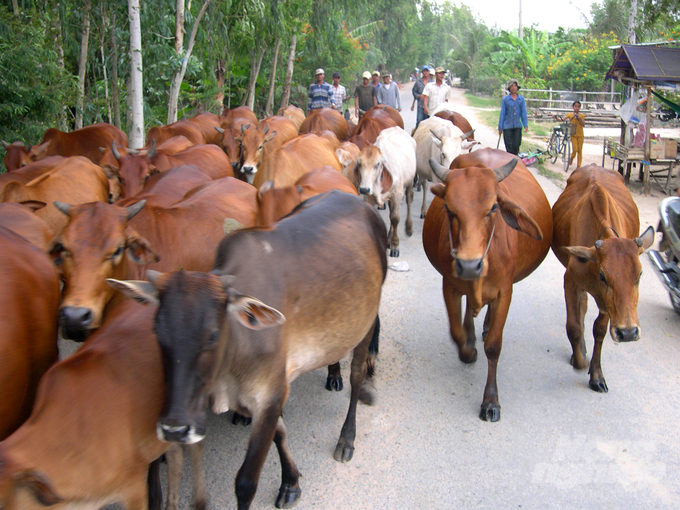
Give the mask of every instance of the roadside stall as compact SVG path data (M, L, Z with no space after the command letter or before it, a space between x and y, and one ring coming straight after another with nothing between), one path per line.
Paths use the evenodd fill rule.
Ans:
M613 166L618 162L618 169L628 183L630 177L632 166L638 165L642 177L643 193L650 194L650 178L668 195L672 192L673 171L677 164L677 139L662 139L653 133L651 128L653 96L660 97L655 91L661 89L680 90L680 48L648 44L650 45L624 45L614 48L613 63L605 79L615 79L630 89L629 98L621 109L621 135L619 141L606 139L603 144L602 166L605 166L605 157L611 157ZM680 106L661 98L660 100L677 112ZM636 125L636 133L634 137L631 125ZM638 106L644 104L644 110L640 112Z

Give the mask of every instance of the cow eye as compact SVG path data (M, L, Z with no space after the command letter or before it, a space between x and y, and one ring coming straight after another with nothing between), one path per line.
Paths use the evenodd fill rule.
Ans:
M111 256L111 257L109 258L114 259L118 257L122 254L124 250L124 246L122 245L121 244Z
M212 345L216 343L218 339L219 335L219 330L214 330L216 331L213 331L208 339L207 344L208 345Z
M63 257L68 254L61 243L57 243L50 251L50 255L52 256L54 264L59 267L63 262Z
M607 281L603 273L601 271L599 274L599 279L606 285L608 285Z

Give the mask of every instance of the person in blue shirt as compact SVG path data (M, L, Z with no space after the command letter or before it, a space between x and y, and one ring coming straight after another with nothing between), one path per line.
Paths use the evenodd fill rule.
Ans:
M307 115L314 109L325 108L332 108L336 105L332 87L332 86L324 81L325 74L323 69L320 68L316 70L316 82L311 84L309 88L308 96Z
M516 155L519 153L522 139L522 127L526 133L528 130L528 121L525 100L517 91L521 88L517 80L511 79L508 84L508 88L509 94L504 97L502 101L498 129L499 135L503 133L504 142L507 152Z

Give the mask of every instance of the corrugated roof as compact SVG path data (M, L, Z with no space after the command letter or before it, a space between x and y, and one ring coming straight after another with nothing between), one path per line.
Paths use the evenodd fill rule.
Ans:
M630 78L643 81L653 81L680 82L680 48L674 48L628 45L623 45L616 50L613 63L605 79L620 78Z

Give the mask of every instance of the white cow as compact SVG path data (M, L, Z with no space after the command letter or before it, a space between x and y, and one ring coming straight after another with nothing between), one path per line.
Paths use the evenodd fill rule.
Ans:
M389 200L391 226L388 235L391 257L399 257L399 240L397 229L400 218L400 206L402 198L406 192L407 216L405 228L407 237L412 235L411 205L413 200L413 182L416 171L416 144L413 138L400 127L392 127L382 131L374 144L365 146L355 160L354 171L355 180L359 182L358 192L366 198L374 198L376 203L382 207L385 202Z
M416 142L417 172L423 183L423 200L420 217L424 218L427 211L427 181L440 182L433 174L429 163L430 157L447 169L451 163L463 150L467 150L478 142L466 142L467 135L449 121L438 117L433 116L421 122L413 136Z

